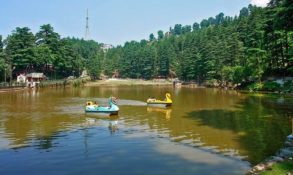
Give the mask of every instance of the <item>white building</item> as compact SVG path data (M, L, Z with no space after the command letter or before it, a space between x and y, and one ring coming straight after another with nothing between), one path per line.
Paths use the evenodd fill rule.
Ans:
M114 46L110 44L102 44L102 48L104 52L108 51L108 50L113 48Z
M43 73L31 73L26 76L27 78L27 82L26 82L28 87L34 87L38 85L38 83L39 85L41 81L45 80L46 77L45 76Z
M26 75L25 74L21 74L17 76L17 83L25 83L27 79Z

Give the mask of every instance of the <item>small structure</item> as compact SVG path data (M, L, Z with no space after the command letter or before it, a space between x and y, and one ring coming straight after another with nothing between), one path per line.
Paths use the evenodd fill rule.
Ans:
M80 78L88 77L88 75L87 70L83 70L81 76L80 74Z
M119 71L117 69L113 72L112 73L112 78L119 78Z
M21 74L17 76L17 83L25 83L27 79L26 75L25 74Z
M168 37L172 35L173 34L169 31L165 33L165 37Z
M27 86L30 87L34 87L39 85L41 81L45 80L45 77L43 73L31 73L26 76L27 78Z
M110 44L102 44L102 47L101 47L104 52L107 52L108 50L113 48L114 46Z

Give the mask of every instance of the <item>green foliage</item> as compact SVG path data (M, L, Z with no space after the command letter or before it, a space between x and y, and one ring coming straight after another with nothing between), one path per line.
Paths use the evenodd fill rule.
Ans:
M236 66L234 67L233 78L233 83L237 83L236 84L243 82L245 77L244 71L244 67L240 66Z
M6 40L6 49L5 49L7 56L7 62L9 62L16 70L20 70L24 69L28 66L32 66L35 60L36 60L34 46L35 48L35 42L36 40L34 35L30 30L30 29L26 27L22 28L17 27L13 32Z
M164 38L164 32L161 30L159 30L158 33L158 39L160 40Z
M234 69L232 67L224 66L222 69L222 77L224 81L228 82L232 82L233 80Z
M192 28L190 25L185 25L187 26L183 26L182 29L182 34L185 34L191 32Z
M176 24L174 27L174 29L173 34L176 35L181 35L182 33L182 25L180 24Z
M169 46L165 42L160 45L159 44L158 51L158 75L163 77L167 77L169 74L169 69L170 59L171 55L170 54L171 52Z
M82 80L78 79L74 80L73 79L72 86L75 87L79 87L83 84Z
M202 28L207 28L210 24L208 20L205 19L201 21L200 26Z
M150 42L151 41L154 41L156 39L153 33L151 33L149 37Z
M6 67L4 56L3 47L2 37L0 34L0 77L3 77L4 80L5 67Z
M266 91L276 91L280 90L281 85L273 81L269 81L265 82L261 90Z
M240 15L239 16L240 18L244 18L249 16L249 12L248 8L245 7L240 10Z
M282 90L287 93L293 93L293 81L291 80L287 81L283 84L283 86Z
M263 83L253 83L251 84L247 87L249 91L258 91L262 90L263 86Z
M266 171L260 174L263 175L277 175L286 174L290 174L292 173L293 162L292 160L288 160L286 161L277 163L273 165L271 169ZM289 173L290 171L291 173Z
M220 13L214 17L204 19L199 23L195 22L192 26L177 24L164 35L163 31L159 30L157 40L152 32L148 40L132 41L104 52L99 44L94 41L88 41L72 38L60 38L51 25L47 24L40 27L40 31L33 35L29 28L17 28L6 39L3 47L0 37L0 72L5 67L11 71L18 72L32 68L35 70L44 72L48 75L54 75L61 78L72 75L79 75L85 68L93 79L99 78L101 73L110 77L114 75L123 78L136 78L151 79L157 77L178 77L183 80L201 83L214 80L218 82L239 84L250 82L259 82L250 86L250 90L262 90L261 80L266 76L273 75L292 76L293 49L292 12L293 7L289 0L272 0L267 8L256 7L252 5L242 8L238 17L230 17ZM264 89L276 89L272 84L264 85Z
M195 31L199 30L200 26L196 21L193 25L193 31Z
M99 77L99 73L101 72L101 64L102 56L100 56L102 52L99 44L93 41L88 41L72 38L65 38L61 39L58 33L54 32L53 27L49 24L40 26L40 31L34 35L28 27L21 28L17 27L6 39L3 47L2 38L0 38L0 79L4 80L4 67L6 70L6 78L16 78L16 75L20 73L28 73L36 71L45 73L45 75L51 79L62 78L70 76L79 76L82 71L87 68L93 77Z
M239 17L230 17L226 16L222 13L210 18L202 20L200 24L195 22L192 26L186 25L176 24L164 38L163 31L158 31L158 41L151 33L150 38L150 42L128 42L123 46L112 49L106 57L105 73L109 74L118 69L121 77L139 78L170 77L177 75L180 79L188 81L206 82L213 80L224 83L233 83L238 85L249 82L260 82L250 86L252 90L262 89L262 85L261 81L264 76L278 72L285 72L284 75L293 75L290 66L292 61L293 47L292 43L293 39L293 32L286 26L274 24L281 11L287 15L292 12L284 10L284 4L287 0L280 0L283 2L268 8L262 8L251 5L241 9Z
M293 91L293 81L291 80L287 81L285 81L283 85L280 84L274 81L268 81L261 83L251 83L251 84L247 86L247 89L251 91L270 91L277 92L292 93Z
M3 46L2 35L0 35L0 53L4 52L3 51Z
M102 54L104 53L100 52L95 56L97 57L93 57L88 60L87 61L86 65L88 72L88 73L92 79L98 79L100 78L101 68L101 60L102 60L104 55Z

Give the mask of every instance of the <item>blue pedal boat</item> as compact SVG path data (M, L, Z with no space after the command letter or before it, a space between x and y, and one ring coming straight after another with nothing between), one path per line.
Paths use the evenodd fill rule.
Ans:
M89 101L86 103L85 110L86 113L104 113L112 115L117 115L119 111L119 107L117 106L117 102L115 97L110 97L109 100L109 105L107 106L101 106L97 104L92 101Z

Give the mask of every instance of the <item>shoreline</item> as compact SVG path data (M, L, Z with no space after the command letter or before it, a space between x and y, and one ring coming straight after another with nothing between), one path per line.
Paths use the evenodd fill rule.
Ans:
M16 91L20 91L28 89L27 87L12 87L8 88L0 88L0 93L11 92Z
M180 87L189 88L212 88L226 90L230 90L237 91L241 93L253 95L255 94L259 94L275 96L281 96L289 98L293 98L293 93L288 93L272 91L251 91L243 89L238 89L224 88L220 86L209 86L199 85L195 83L191 83L187 84L182 83L176 84L173 80L163 79L154 79L150 80L136 79L123 79L109 78L111 79L101 80L91 81L87 80L83 81L83 79L75 79L82 82L76 83L74 83L74 80L65 81L64 85L64 80L58 81L56 84L56 81L52 82L46 82L42 83L39 87L34 87L37 88L41 88L65 86L79 87L80 85L85 87L106 86L104 87L119 86L134 86L138 85L145 86L172 86L175 88L182 88ZM27 87L15 87L13 88L0 88L0 93L19 91L27 89L31 89Z
M103 86L121 86L126 85L124 86L141 85L149 85L164 86L168 86L173 85L173 82L168 80L162 79L147 80L135 79L106 79L108 80L104 80L90 81L85 83L84 86L86 87Z
M91 81L87 80L83 82L83 79L81 79L81 83L79 85L75 86L73 79L68 81L64 84L64 80L56 82L46 82L35 88L41 88L65 86L71 85L71 86L75 87L79 87L82 83L82 86L86 87L105 86L110 86L108 87L115 86L134 86L138 85L145 86L172 86L175 88L182 88L180 87L189 88L213 88L225 90L232 90L240 92L246 94L261 94L268 95L290 97L288 98L293 97L293 93L287 93L272 91L251 91L243 89L235 89L227 88L219 86L209 86L199 85L195 83L183 84L185 83L174 84L174 80L162 79L154 79L150 80L136 79L120 79L112 78L104 80L99 80ZM31 89L27 87L16 87L14 88L0 88L0 93L1 93L24 90L27 89ZM80 79L75 79L78 80Z
M273 171L275 169L279 169L274 166L278 164L281 165L285 163L292 162L293 158L293 136L292 134L288 136L283 147L279 149L275 155L273 156L268 157L265 161L259 163L251 168L247 173L247 175L251 175L260 174ZM286 173L290 173L293 171L291 170ZM286 169L285 171L287 171Z
M178 84L174 84L174 80L162 79L143 80L141 79L105 79L107 80L103 80L89 81L84 84L85 87L104 86L126 86L141 85L145 86L149 85L158 86L172 86L178 88L184 87L187 88L213 88L227 90L234 90L242 93L249 94L256 94L273 95L289 97L293 97L293 93L288 93L272 91L251 91L243 89L236 89L226 88L219 86L209 86L199 85L195 83L186 84L182 83Z

